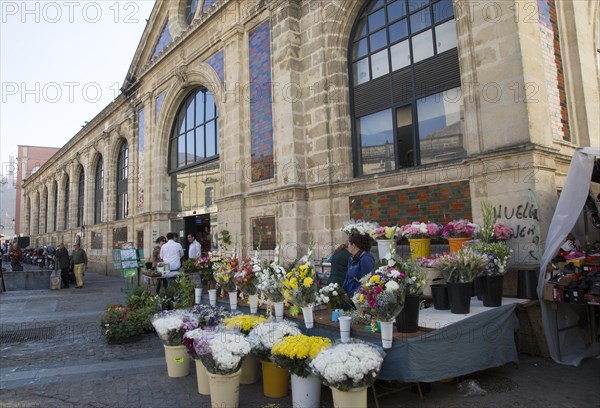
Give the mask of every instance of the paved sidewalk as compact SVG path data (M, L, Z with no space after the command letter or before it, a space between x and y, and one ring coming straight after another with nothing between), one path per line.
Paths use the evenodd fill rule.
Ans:
M121 291L123 279L87 273L83 289L19 291L0 293L0 407L210 407L210 398L197 394L196 378L193 364L190 376L177 379L167 377L162 344L156 335L146 335L140 341L123 345L107 345L101 335L99 322L105 306L111 303L122 303L126 297ZM487 392L485 396L465 397L458 393L456 383L434 383L423 400L407 389L380 399L379 407L422 407L427 408L450 407L538 407L591 408L600 406L600 360L587 360L578 368L557 365L549 360L521 355L520 366L512 364L473 375ZM263 396L260 380L257 384L240 386L240 407L245 408L263 407L270 403L281 408L292 407L291 396L279 399L270 399ZM331 392L323 386L322 393L322 407L332 407ZM16 342L10 337L29 329L32 339ZM375 407L373 396L369 392L369 407Z

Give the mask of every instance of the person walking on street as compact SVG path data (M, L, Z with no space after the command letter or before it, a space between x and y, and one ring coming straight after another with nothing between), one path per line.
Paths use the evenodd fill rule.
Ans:
M23 269L21 262L23 255L22 251L18 244L14 243L11 248L9 252L9 257L11 265L12 271L22 271Z
M201 246L199 242L195 238L194 234L190 233L187 236L189 242L188 257L190 259L195 259L200 257L201 255Z
M61 271L61 277L63 288L69 288L69 274L70 260L68 251L64 244L60 243L57 248L55 258L56 256L56 262L57 266Z
M72 263L76 281L76 288L83 288L83 274L85 269L87 269L87 264L88 262L87 255L84 249L83 250L78 242L74 246L75 249L72 251L71 258L71 265Z

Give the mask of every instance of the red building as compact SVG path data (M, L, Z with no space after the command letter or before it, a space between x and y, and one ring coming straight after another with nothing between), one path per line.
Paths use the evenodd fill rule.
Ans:
M17 167L16 184L15 224L15 236L24 235L28 235L28 231L21 231L21 226L23 223L23 214L22 185L23 181L33 174L61 148L34 146L26 146L18 145Z

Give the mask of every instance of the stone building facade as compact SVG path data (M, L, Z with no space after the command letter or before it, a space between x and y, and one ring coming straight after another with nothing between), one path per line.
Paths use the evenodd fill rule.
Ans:
M325 256L346 237L338 230L351 218L373 220L387 225L421 219L443 223L462 216L481 222L480 201L490 201L515 234L512 244L516 263L536 263L574 148L599 145L598 1L533 0L466 2L451 0L216 0L157 0L119 96L80 131L58 153L24 183L24 233L41 244L54 241L72 242L81 238L97 271L112 271L111 249L117 241L132 241L149 255L155 238L169 231L198 233L214 247L217 231L228 230L243 253L248 253L261 235L263 250L272 250L279 235L287 259L303 255L312 234L317 258ZM48 205L36 198L48 191ZM49 221L40 229L40 213Z

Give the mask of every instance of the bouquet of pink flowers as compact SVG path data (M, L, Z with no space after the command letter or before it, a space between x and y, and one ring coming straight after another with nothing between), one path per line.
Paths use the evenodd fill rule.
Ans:
M257 258L251 259L247 258L242 260L238 267L238 271L234 274L233 279L234 284L246 295L256 295L258 290L256 285L258 280L256 273L255 264L258 265L258 270L261 270L261 268Z
M399 268L395 266L393 260L390 260L387 266L382 266L373 272L363 277L360 281L361 285L355 293L352 299L358 309L371 315L374 319L382 321L389 321L394 319L402 310L406 293L406 274L402 272Z
M401 230L396 226L387 227L385 226L379 226L373 230L370 234L373 239L378 240L395 240L399 238Z
M400 232L402 236L409 239L416 238L429 238L434 237L438 235L440 231L440 225L433 223L425 223L416 221L409 224L407 224L400 227Z
M511 228L510 228L500 221L496 221L493 227L492 239L497 240L506 240L510 238L512 234L512 232Z
M472 237L481 231L481 227L479 225L472 223L466 219L460 219L449 222L441 231L441 236L444 238L451 238Z

